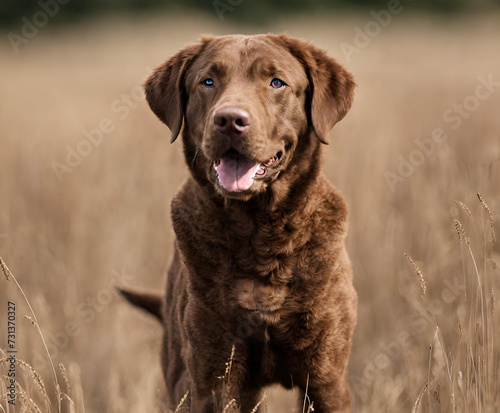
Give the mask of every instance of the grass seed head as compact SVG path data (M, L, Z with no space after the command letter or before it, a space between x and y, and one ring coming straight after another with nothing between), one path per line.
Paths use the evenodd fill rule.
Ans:
M420 285L422 292L422 296L425 296L426 294L426 285L425 280L421 271L414 261L413 260L409 255L405 253L405 255L410 262L414 269L419 279Z
M456 200L455 203L465 211L471 218L473 220L472 212L471 211L467 206L467 205L460 201Z
M47 406L50 406L50 402L45 385L41 377L33 367L28 363L21 359L16 359L16 361L19 365L23 366L29 370L39 389Z
M496 236L495 232L494 225L493 217L490 210L488 206L485 202L480 194L481 193L477 193L477 197L487 213L490 224L491 234L492 239L491 240L492 242L496 242Z
M460 241L466 241L467 245L469 242L469 238L465 232L464 228L460 221L456 219L454 219L454 225Z
M179 402L174 412L175 413L179 413L181 409L182 406L186 400L189 394L189 390L186 391L186 392Z
M59 365L60 370L65 384L66 390L67 395L69 396L71 393L71 386L68 374L66 369L63 363L61 362Z
M236 406L237 404L236 399L232 399L225 407L222 412L223 413L224 413L228 412L230 408Z
M10 281L10 272L3 259L0 256L0 268L5 277L7 281Z

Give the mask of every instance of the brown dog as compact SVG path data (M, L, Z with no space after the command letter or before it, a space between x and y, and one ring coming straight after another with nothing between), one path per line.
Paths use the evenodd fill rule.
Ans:
M249 413L258 401L261 388L275 383L308 391L316 412L347 412L352 410L347 367L356 314L357 297L353 288L351 267L344 243L347 230L347 210L345 201L321 172L322 143L326 143L331 128L344 117L351 105L355 83L349 73L322 51L305 42L282 35L203 37L201 42L184 48L156 69L145 85L147 98L152 111L172 130L172 143L182 130L185 158L192 174L172 201L172 220L177 239L174 259L168 275L166 296L162 302L156 295L124 292L129 300L158 315L164 322L163 366L169 397L173 407L190 388L192 412L212 412L221 396L222 377L233 346L234 352L227 391L236 399L243 413Z

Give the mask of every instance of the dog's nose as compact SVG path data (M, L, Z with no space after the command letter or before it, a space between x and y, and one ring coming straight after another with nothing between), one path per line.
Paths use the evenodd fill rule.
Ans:
M214 123L220 132L224 134L231 135L239 135L243 132L249 127L250 121L250 116L248 112L240 108L234 107L226 107L219 110L215 112L214 117Z

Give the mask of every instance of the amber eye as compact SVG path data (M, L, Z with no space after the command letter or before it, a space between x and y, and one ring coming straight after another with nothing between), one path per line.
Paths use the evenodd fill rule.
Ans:
M214 86L214 82L213 79L209 78L208 78L204 80L203 79L202 83L205 87L210 88L212 88Z
M276 78L274 78L271 82L270 86L276 89L277 89L281 88L286 85L286 83L280 79Z

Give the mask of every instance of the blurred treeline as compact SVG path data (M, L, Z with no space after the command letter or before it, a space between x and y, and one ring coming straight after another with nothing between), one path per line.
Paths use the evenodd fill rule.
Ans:
M166 12L192 11L209 13L222 18L235 19L249 23L264 24L276 18L296 13L304 13L334 10L344 10L363 9L376 11L393 7L399 3L407 9L420 10L443 13L460 13L497 8L500 4L500 0L276 0L272 1L266 0L0 0L0 23L4 29L17 24L24 18L32 21L34 13L41 12L49 15L53 21L62 23L91 15L120 11L138 13L154 11Z

